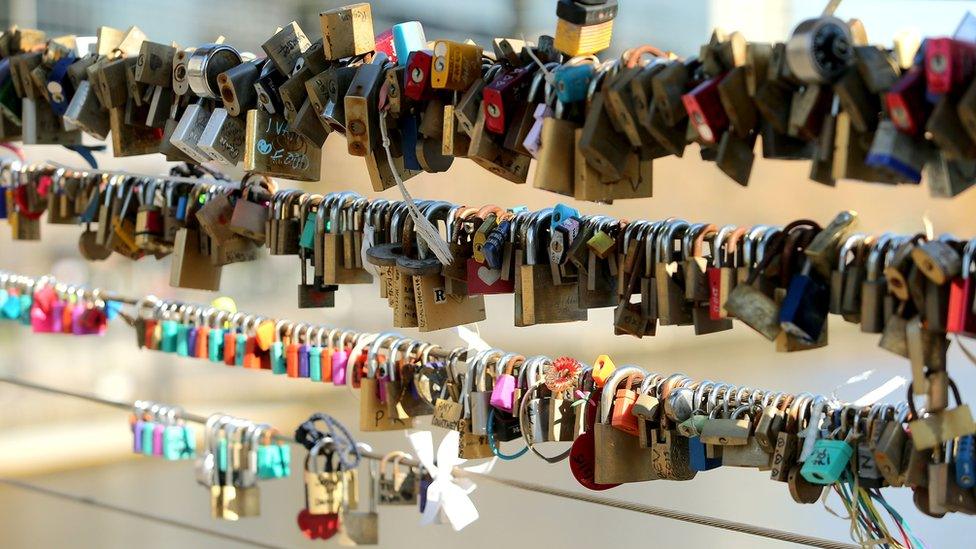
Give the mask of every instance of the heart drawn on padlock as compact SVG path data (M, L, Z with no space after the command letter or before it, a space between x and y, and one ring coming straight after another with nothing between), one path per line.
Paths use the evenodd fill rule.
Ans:
M501 270L492 269L486 266L481 266L477 272L479 279L487 285L492 285L499 280L501 276Z
M312 514L306 509L302 509L297 517L298 525L304 536L310 539L328 539L334 536L338 532L339 526L339 515L334 513L318 515Z

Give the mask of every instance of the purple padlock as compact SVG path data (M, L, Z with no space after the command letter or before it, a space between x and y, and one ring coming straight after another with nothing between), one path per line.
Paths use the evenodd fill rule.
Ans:
M310 347L308 344L304 344L299 347L298 354L298 378L310 378Z
M538 104L533 114L535 121L526 136L522 143L524 147L533 157L537 157L539 151L541 147L541 135L544 118L551 117L554 115L553 109L545 104Z
M187 334L187 339L188 357L195 357L197 346L197 341L199 333L199 327L193 326L188 329Z
M138 454L142 454L142 433L145 423L142 419L137 419L134 423L132 427L133 431L133 452Z
M86 307L77 304L72 311L72 331L74 335L85 335L86 331L82 319L86 309Z
M60 300L57 300L52 307L51 320L51 327L53 332L58 333L62 332L63 328L63 317L65 302Z
M333 353L332 358L332 380L335 385L346 385L346 376L348 357L348 352L344 349L340 349Z

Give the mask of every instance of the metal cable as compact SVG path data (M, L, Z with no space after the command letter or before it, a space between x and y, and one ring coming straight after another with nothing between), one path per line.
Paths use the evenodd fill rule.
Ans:
M88 496L82 496L32 484L24 481L0 477L0 483L13 487L88 506L166 525L188 531L250 546L271 549L285 549L280 546L226 533L170 518L146 512L136 510L100 501Z
M702 515L624 501L549 487L542 485L476 473L455 467L453 474L457 476L466 476L506 485L515 488L610 507L629 510L655 516L733 531L746 534L827 549L858 549L856 545L822 539L791 532L773 529ZM72 397L125 410L133 410L135 404L101 397L86 393L60 389L7 376L1 376L0 382L55 395ZM207 417L195 414L183 413L179 416L189 422L205 424ZM361 456L373 460L381 460L385 454L361 448ZM421 467L420 461L414 459L404 459L400 462L408 466ZM301 446L295 440L278 435L276 440Z

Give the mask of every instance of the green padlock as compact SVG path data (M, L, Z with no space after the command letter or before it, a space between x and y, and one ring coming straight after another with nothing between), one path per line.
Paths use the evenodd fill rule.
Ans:
M239 333L236 335L235 354L235 366L244 366L244 358L246 349L247 337L244 333Z
M682 422L677 426L677 430L680 435L689 438L696 437L701 434L701 430L708 418L706 415L697 414Z
M165 352L172 353L176 352L176 344L177 334L179 330L179 323L172 320L164 320L161 324L161 332L160 351Z
M180 356L185 357L189 355L189 346L188 335L190 327L180 322L177 326L175 341L175 352Z
M310 380L316 382L322 382L322 366L321 364L322 346L310 346L309 351L309 370Z
M21 323L27 326L31 326L31 313L30 313L33 302L32 295L24 293L26 294L21 295L19 299L20 306L19 319Z
M284 478L290 476L290 469L291 457L290 446L282 443L276 444L262 444L258 446L257 455L257 465L259 478L266 479L273 479Z
M208 350L209 360L212 362L223 362L223 357L224 335L225 330L221 328L211 328L208 338Z
M300 246L308 250L314 249L315 226L317 214L313 212L308 214L302 228L300 239Z
M825 439L817 439L813 450L802 465L801 474L805 480L813 484L830 485L840 481L848 469L853 452L853 446L845 440Z
M168 460L174 460L193 459L195 456L196 442L194 433L191 427L184 425L171 425L166 427L164 432L163 451L164 458Z

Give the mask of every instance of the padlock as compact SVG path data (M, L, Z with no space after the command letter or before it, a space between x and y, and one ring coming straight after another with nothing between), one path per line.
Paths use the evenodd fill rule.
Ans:
M844 73L854 60L852 38L850 27L842 21L830 15L803 21L794 29L785 47L785 59L790 71L801 81L812 84L833 82Z
M595 442L595 464L594 479L596 483L607 484L653 480L657 477L652 465L652 453L650 449L640 447L638 438L616 428L610 425L611 411L614 395L613 390L602 393L601 398L599 415L593 427ZM637 367L620 367L607 381L607 386L614 388L624 379L636 374L648 375Z
M702 442L710 445L729 446L744 445L748 444L751 432L752 421L749 415L751 409L747 404L735 409L728 418L721 418L717 417L718 408L713 409L708 419L703 425L700 436Z
M369 470L366 476L368 484L368 507L364 510L359 508L357 504L348 497L354 490L348 486L359 481L353 477L346 477L347 487L343 493L347 495L342 499L339 543L343 545L377 545L379 541L379 519L377 507L379 502L379 479L374 462L370 461L366 466ZM353 511L352 507L357 507Z
M481 59L482 51L480 47L476 45L445 40L438 40L434 42L430 81L432 89L445 89L458 91L467 90L475 80L481 77Z
M780 324L783 331L808 343L818 342L826 326L829 303L829 291L827 285L815 274L811 272L811 264L808 260L801 273L792 277L786 296L780 306Z
M585 1L559 0L556 11L557 23L554 46L558 50L571 57L599 52L609 47L613 26L613 21L617 12L617 0Z
M335 61L344 58L359 56L373 51L375 44L370 4L366 3L358 3L332 9L320 13L320 19L323 38L323 53L326 60Z
M976 66L976 45L966 41L949 38L930 38L925 41L924 56L927 92L930 97L936 97L956 91L962 91L960 88L970 81Z

